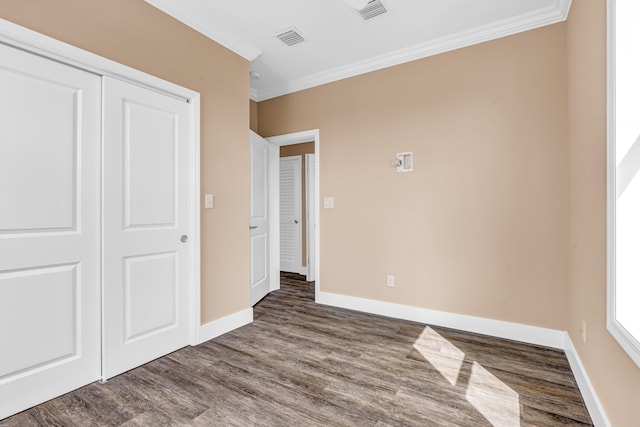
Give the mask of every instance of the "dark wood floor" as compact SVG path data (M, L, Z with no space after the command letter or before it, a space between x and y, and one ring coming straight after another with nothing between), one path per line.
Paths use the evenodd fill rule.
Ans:
M93 384L1 421L0 426L152 426L175 425L208 426L472 426L579 426L592 425L563 352L515 342L318 305L313 302L313 285L294 275L284 274L282 280L282 289L269 295L254 308L255 322L196 347L188 347L119 376L104 384Z

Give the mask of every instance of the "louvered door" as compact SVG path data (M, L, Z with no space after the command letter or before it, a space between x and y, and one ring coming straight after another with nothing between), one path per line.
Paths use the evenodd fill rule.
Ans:
M301 228L302 224L301 217L301 156L291 156L280 159L280 265L281 271L300 273L301 265Z

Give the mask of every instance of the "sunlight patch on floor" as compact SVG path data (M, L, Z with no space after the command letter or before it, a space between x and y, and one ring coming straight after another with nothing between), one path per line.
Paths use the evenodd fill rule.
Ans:
M519 395L512 389L482 366L476 362L473 362L471 373L466 392L466 399L470 403L495 427L520 427L520 408Z
M435 367L439 372L452 386L456 385L461 368L466 354L460 350L431 328L426 327L415 341L413 346L431 365Z
M474 360L467 380L459 377L465 361L465 353L427 325L412 346L453 386L463 390L467 401L480 413L486 418L493 427L520 427L520 408L519 395L506 384ZM469 365L467 360L467 370Z

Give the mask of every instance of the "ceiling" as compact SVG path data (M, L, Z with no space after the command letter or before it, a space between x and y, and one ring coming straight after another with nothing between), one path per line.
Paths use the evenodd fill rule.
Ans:
M365 21L357 11L342 0L144 0L193 28L250 61L252 75L250 92L251 98L260 101L360 74L566 20L572 0L380 0L388 12ZM275 36L294 26L306 41L289 47Z

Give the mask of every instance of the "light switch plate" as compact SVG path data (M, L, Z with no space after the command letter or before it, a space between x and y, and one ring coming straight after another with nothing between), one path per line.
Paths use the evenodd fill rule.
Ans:
M213 195L211 194L205 194L205 207L206 209L210 209L213 208Z
M333 209L334 207L334 198L332 197L324 197L324 208L329 209Z

